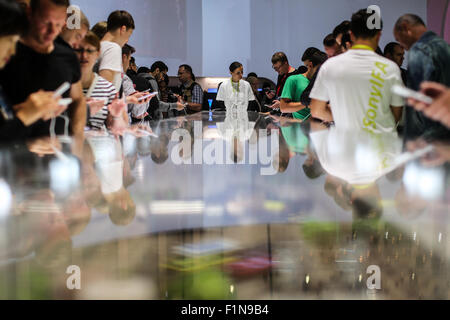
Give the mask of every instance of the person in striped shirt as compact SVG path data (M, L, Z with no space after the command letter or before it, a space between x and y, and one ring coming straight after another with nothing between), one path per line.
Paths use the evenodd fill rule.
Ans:
M76 50L80 62L82 73L82 80L83 92L87 100L88 108L88 116L87 125L92 129L101 130L105 128L110 119L108 121L109 114L108 107L117 96L117 91L112 83L93 72L93 67L99 57L100 47L100 40L94 33L89 32Z

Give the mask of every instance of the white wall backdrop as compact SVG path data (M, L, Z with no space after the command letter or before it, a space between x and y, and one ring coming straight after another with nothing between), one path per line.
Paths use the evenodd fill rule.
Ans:
M426 21L427 11L427 0L94 0L72 0L73 4L79 5L88 17L92 25L99 21L107 19L109 13L120 8L129 11L135 19L137 28L129 43L137 49L136 58L138 66L150 66L155 60L163 60L169 65L169 75L175 75L180 64L189 63L197 76L227 76L229 63L237 60L243 63L246 73L253 71L259 75L276 80L276 75L271 67L270 58L275 51L284 51L288 56L292 65L298 67L301 63L300 59L303 52L308 46L315 46L322 50L322 40L341 21L350 18L352 13L373 4L380 6L385 24L381 47L393 40L392 29L397 18L404 13L416 13Z

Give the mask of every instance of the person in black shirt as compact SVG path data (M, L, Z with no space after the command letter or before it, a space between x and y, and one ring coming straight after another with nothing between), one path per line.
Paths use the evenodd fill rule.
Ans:
M385 46L384 51L384 56L388 59L395 62L399 67L401 71L402 80L406 86L407 78L407 71L404 69L402 67L405 57L405 51L404 49L399 43L395 42L390 42Z
M57 39L61 44L65 44L69 46L74 49L77 49L86 35L90 28L90 24L88 19L80 9L80 28L70 28L68 25L64 26L62 31L60 35Z
M69 4L69 0L32 0L30 4L30 13L29 18L30 28L17 47L17 52L5 69L0 72L0 84L6 93L12 105L23 103L29 95L40 90L53 91L65 82L70 82L71 88L62 97L71 98L72 102L68 108L71 131L76 136L83 136L86 119L86 105L81 86L81 74L79 62L73 50L55 42L65 23ZM34 137L50 135L50 121L39 120L28 128L27 137ZM63 119L58 118L56 122L56 134L62 134L64 126Z
M23 103L15 105L10 104L8 96L0 85L0 142L8 142L19 139L24 138L27 132L27 127L40 119L50 118L55 112L64 110L57 105L57 98L54 98L52 92L47 92L39 91L27 97ZM18 4L12 0L0 0L0 71L7 64L14 52L20 34L26 31L28 24L26 14Z
M329 34L324 38L323 43L324 48L329 58L342 54L342 48L340 44L338 44L338 43L333 35L334 34Z
M285 53L281 52L278 52L273 55L272 60L273 69L279 74L277 84L276 91L275 93L271 92L266 93L267 98L274 103L269 107L273 110L280 110L280 101L278 100L281 95L283 91L284 86L288 77L298 74L296 69L290 65L287 57Z
M135 59L136 58L132 57L131 56L130 63L129 67L127 71L127 75L131 78L131 74L133 76L137 76L138 74L138 70Z
M318 74L321 66L328 58L327 53L319 51L312 54L307 61L308 65L308 71L306 75L310 82L307 88L303 92L301 98L301 102L304 106L309 107L311 102L310 94L313 88Z

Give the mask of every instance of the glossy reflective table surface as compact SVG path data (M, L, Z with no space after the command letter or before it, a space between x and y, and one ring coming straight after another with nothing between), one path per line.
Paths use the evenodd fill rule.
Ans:
M303 123L268 115L211 113L206 113L141 125L119 137L103 132L86 132L86 141L74 141L43 139L20 145L3 146L0 153L0 299L373 299L449 299L450 282L449 203L450 199L449 174L450 145L444 141L429 143L417 141L406 148L396 134L383 133L347 132L310 121Z

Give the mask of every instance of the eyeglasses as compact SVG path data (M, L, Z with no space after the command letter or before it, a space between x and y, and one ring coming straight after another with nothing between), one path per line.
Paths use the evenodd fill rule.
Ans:
M84 53L85 52L90 55L95 53L99 50L95 50L87 49L80 48L78 49L74 49L74 51L80 54Z

